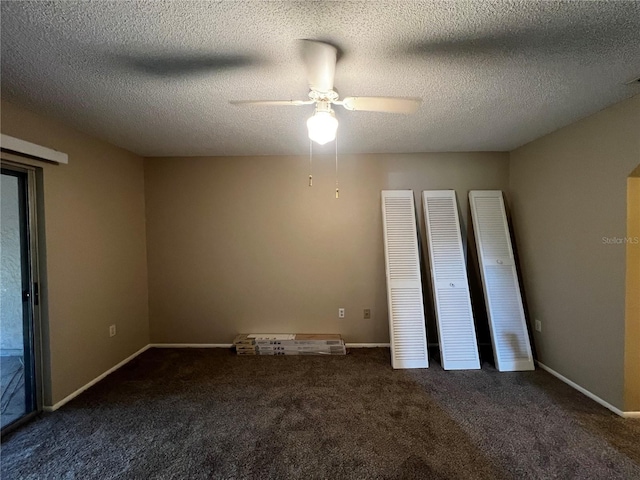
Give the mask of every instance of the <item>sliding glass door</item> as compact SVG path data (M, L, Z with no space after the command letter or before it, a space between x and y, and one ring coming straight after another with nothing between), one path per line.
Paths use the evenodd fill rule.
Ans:
M38 327L36 316L39 301L38 296L35 215L35 171L28 167L12 167L2 163L0 193L0 343L0 418L3 432L36 413L39 408L39 356Z

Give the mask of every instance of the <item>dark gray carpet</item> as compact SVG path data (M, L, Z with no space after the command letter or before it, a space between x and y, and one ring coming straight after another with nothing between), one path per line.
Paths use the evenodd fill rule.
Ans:
M26 410L25 400L24 365L24 361L22 356L12 355L14 356L0 356L0 409L1 423L2 427L6 426L24 415Z
M543 371L512 373L499 373L486 363L481 371L445 372L434 362L429 370L391 370L388 349L362 349L341 357L239 357L227 350L153 349L146 352L56 412L46 414L9 435L2 445L2 479L132 479L313 478L352 479L571 478L625 479L640 478L640 421L621 419Z

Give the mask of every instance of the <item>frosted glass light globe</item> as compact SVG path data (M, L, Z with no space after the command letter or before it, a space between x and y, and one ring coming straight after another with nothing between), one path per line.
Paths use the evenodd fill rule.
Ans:
M308 133L311 140L321 145L323 145L331 141L335 140L338 126L338 121L335 117L333 111L321 111L317 112L307 120Z

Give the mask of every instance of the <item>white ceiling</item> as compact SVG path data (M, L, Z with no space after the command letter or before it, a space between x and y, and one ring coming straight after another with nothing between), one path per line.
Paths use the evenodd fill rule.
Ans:
M98 137L144 156L304 154L309 148L305 122L314 107L238 107L227 104L230 99L306 99L308 88L297 40L306 38L330 41L343 52L337 66L335 86L341 96L416 96L425 99L420 111L413 116L347 111L337 106L339 151L343 153L509 150L632 95L640 93L640 85L628 86L623 83L640 75L640 1L576 2L517 0L512 1L334 2L195 2L191 1L1 2L2 98L60 119ZM333 151L332 143L315 151Z

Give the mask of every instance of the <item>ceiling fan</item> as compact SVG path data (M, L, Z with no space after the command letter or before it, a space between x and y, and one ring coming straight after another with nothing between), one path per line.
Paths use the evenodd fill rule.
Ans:
M263 100L229 101L233 105L290 106L298 106L315 104L315 112L307 121L307 125L310 139L321 145L336 139L338 123L331 105L339 105L350 111L365 111L410 114L414 113L420 106L423 99L412 97L346 97L340 101L338 93L334 89L334 79L337 60L337 49L331 44L319 41L309 40L302 40L302 52L303 60L306 66L309 86L309 100Z

